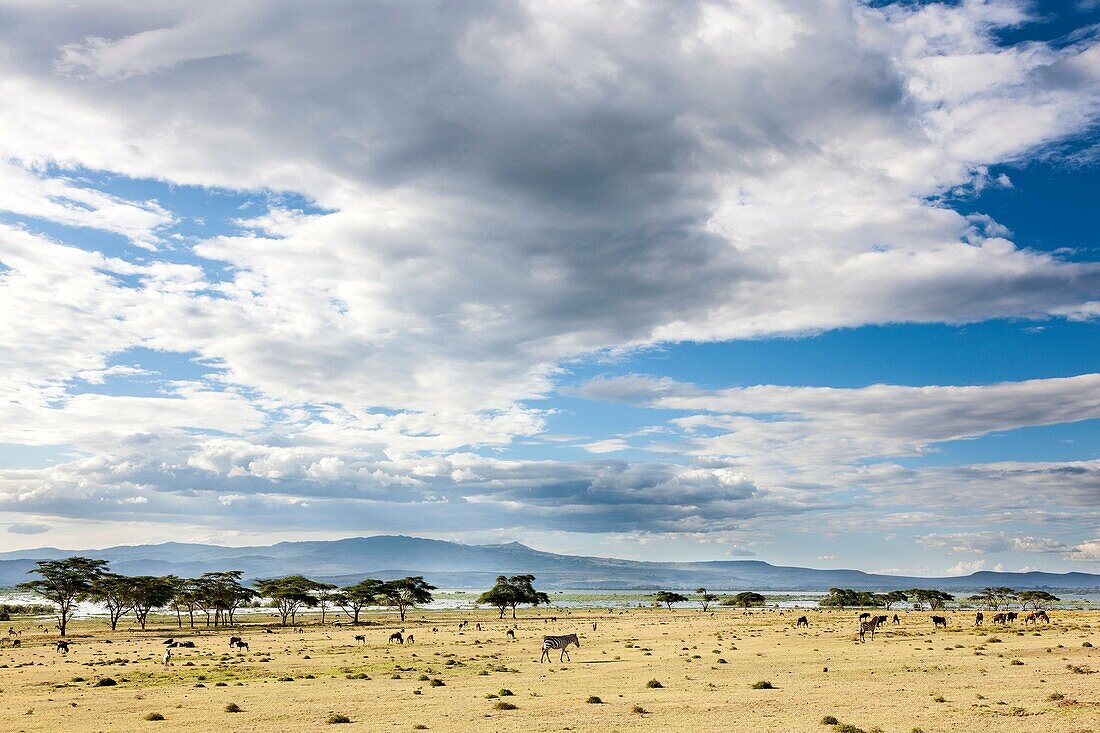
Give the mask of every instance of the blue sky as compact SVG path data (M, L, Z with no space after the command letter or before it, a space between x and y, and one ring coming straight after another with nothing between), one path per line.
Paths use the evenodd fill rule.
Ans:
M752 557L779 563L938 575L986 569L1100 570L1100 263L1095 194L1100 185L1100 5L1014 0L885 3L733 0L635 5L484 2L442 14L437 7L236 3L230 9L190 2L75 9L0 5L6 108L0 112L0 391L0 549L182 540L236 544L395 532L476 542L522 541L542 549L640 558L709 559Z

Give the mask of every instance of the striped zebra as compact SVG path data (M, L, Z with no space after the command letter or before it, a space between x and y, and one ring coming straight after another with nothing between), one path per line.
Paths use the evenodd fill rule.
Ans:
M559 658L560 663L568 654L567 649L570 644L573 644L580 648L579 638L576 633L572 634L559 636L545 636L543 640L541 662L549 659L549 651L552 649L557 649L561 651Z
M881 617L875 616L869 621L861 621L859 624L859 641L866 641L865 634L869 631L871 636L871 640L873 641L875 632L880 623Z

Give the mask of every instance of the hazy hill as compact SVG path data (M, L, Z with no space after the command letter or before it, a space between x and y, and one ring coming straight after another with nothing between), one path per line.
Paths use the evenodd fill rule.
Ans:
M52 559L77 554L108 560L113 571L125 574L170 574L192 577L207 571L239 569L250 579L296 573L346 584L365 577L387 578L418 574L440 587L486 588L498 574L532 573L538 577L540 586L551 588L686 588L780 590L824 590L834 586L868 590L881 590L932 587L953 591L1003 585L1015 588L1100 589L1100 575L1085 573L1023 573L979 572L966 576L935 578L877 575L854 570L826 570L777 566L754 560L699 562L648 562L547 553L516 543L497 545L473 545L401 536L376 536L327 541L287 542L266 546L238 547L175 543L114 547L96 550L63 550L48 548L0 553L0 585L9 586L27 579L26 572L36 559Z

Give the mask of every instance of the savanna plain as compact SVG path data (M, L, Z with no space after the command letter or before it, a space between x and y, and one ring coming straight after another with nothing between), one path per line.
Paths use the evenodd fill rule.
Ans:
M929 733L944 731L1085 733L1100 730L1100 675L1100 612L1053 611L1050 625L974 625L974 613L948 613L948 629L934 629L928 613L900 612L900 625L891 624L864 643L857 639L857 611L807 611L810 628L795 628L800 611L635 609L610 611L534 609L500 621L495 612L416 611L403 623L395 616L374 616L368 625L322 625L312 616L293 629L264 616L249 616L242 625L223 630L178 628L175 617L158 618L143 632L127 628L113 631L101 620L77 620L69 630L70 653L56 651L56 632L33 621L13 622L21 644L0 649L0 731L299 731L336 730L405 731L767 731ZM575 633L582 646L569 648L570 661L539 662L543 634ZM171 666L162 663L166 638L195 643L195 648L175 648ZM391 633L404 629L414 643L388 643ZM249 650L230 649L230 636L243 636Z

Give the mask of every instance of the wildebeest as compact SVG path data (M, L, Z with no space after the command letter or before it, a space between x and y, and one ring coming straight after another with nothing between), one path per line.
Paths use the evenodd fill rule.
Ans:
M178 646L182 648L196 648L195 642L191 641L184 641L182 642L178 642Z
M249 650L249 644L242 640L238 639L235 645L238 650Z
M1014 623L1018 617L1018 612L1008 612L1006 615L1006 619L1008 623Z
M1037 621L1041 620L1048 624L1050 623L1050 619L1047 613L1043 610L1038 610L1035 615Z
M415 644L415 639L413 634L409 633L405 638L405 643L411 644Z
M61 653L66 654L69 652L69 645L67 641L61 640L56 643L56 650Z
M982 625L984 621L984 614L980 611L976 613L975 621L975 625Z
M506 632L506 636L515 639L515 634L513 630L509 628Z
M935 628L942 626L945 630L947 627L947 621L946 617L942 616L932 616L931 619Z
M998 613L993 616L993 622L999 624L1003 625L1006 621L1006 613Z
M885 625L889 618L885 615L880 615L875 617L879 625Z
M238 642L242 641L242 638L238 636L231 636L229 639L229 646L234 647Z
M861 621L865 621L870 619L871 614L868 612L864 612L859 615L859 620Z
M356 635L354 638L357 644L364 644L366 643L366 639L365 635Z
M796 623L796 627L803 627L803 626L808 628L809 624L808 617L804 615L799 617Z
M898 614L895 613L893 616L893 623L896 625L900 625L900 620Z
M388 643L396 642L402 644L404 643L404 638L401 632L395 632L388 637Z

